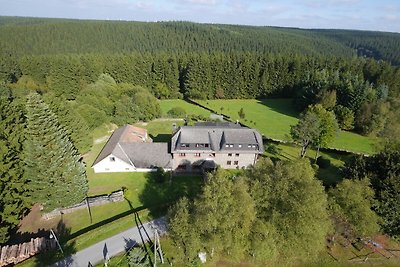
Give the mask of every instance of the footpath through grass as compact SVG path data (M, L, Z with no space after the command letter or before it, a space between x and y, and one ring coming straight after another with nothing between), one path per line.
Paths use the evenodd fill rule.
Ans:
M263 100L247 99L237 99L233 100L197 100L197 102L217 112L229 116L232 121L238 120L242 123L258 130L267 137L280 140L287 141L291 141L290 132L290 126L298 123L298 113L293 107L291 99L267 99ZM375 149L374 146L376 139L359 135L351 132L340 131L335 141L329 147L358 153L373 154ZM241 119L237 113L242 107L246 118Z

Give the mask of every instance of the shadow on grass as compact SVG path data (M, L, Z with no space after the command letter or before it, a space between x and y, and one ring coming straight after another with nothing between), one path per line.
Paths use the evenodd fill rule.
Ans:
M202 182L202 178L199 176L185 176L171 177L162 181L159 180L156 173L148 173L144 190L140 193L139 197L144 206L138 207L133 207L132 203L127 199L126 199L131 209L91 225L71 234L71 230L65 227L62 219L57 227L56 233L63 247L64 253L57 251L46 253L38 256L35 262L36 266L48 266L50 264L62 259L67 255L71 255L76 252L75 245L75 241L70 241L81 235L107 224L132 214L135 214L135 221L138 226L142 224L138 212L148 209L151 217L156 218L165 215L169 206L171 205L182 196L194 197L200 190ZM71 256L65 258L63 262L52 266L70 266L72 260ZM148 233L144 233L149 238Z
M150 134L151 139L152 137L153 142L170 142L171 138L171 134L162 134L152 135ZM172 123L171 125L171 133L172 131Z
M294 107L292 101L292 99L262 99L258 100L258 103L264 105L270 109L277 112L291 117L298 118L299 114Z
M73 239L83 234L93 230L107 224L132 214L139 211L143 210L147 207L141 206L143 207L140 207L123 212L104 220L91 225L87 227L75 232L69 236L69 240Z
M64 257L67 255L71 255L77 252L75 246L75 242L67 242L71 231L69 227L68 229L62 220L58 224L56 229L53 229L62 247L63 253L59 250L58 245L55 251L45 252L47 253L42 253L36 256L35 261L35 266L50 266L48 265L55 266L72 266L72 261L73 263L72 257Z
M174 176L167 172L163 175L167 176L163 178L158 177L159 173L147 173L146 182L145 187L138 197L143 205L148 208L152 217L158 217L161 213L165 215L169 206L179 199L184 196L191 198L195 196L200 190L202 184L202 180L201 176ZM163 207L161 210L156 207Z

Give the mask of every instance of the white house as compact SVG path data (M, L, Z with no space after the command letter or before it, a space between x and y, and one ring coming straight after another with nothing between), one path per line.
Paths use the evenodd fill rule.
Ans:
M171 155L168 151L168 143L152 143L151 137L149 138L145 129L140 128L129 125L124 125L126 126L116 129L96 159L92 166L95 173L108 172L147 172L156 171L160 166L166 170L171 170Z

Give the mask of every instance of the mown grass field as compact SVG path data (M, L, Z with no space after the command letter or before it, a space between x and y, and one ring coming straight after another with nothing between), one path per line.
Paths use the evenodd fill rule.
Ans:
M183 108L186 112L186 114L190 114L201 115L208 117L212 113L207 110L197 106L191 104L183 100L179 99L176 99L172 100L164 100L160 101L161 111L162 109L162 115L163 117L167 117L167 112L171 109L175 107L179 107Z
M198 100L197 102L215 111L229 116L232 121L238 120L242 123L258 130L267 137L281 140L290 141L290 126L295 125L298 121L298 112L295 111L291 103L292 99L268 99L264 100L244 99L237 99L233 100ZM360 153L370 154L374 153L374 143L376 143L376 139L363 136L350 132L340 131L336 139L329 147ZM245 119L240 119L238 113L241 108L243 108L245 115Z

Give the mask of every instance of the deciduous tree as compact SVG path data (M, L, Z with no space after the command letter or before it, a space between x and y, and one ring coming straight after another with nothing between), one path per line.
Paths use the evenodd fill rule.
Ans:
M339 183L335 188L330 190L329 194L332 205L331 204L332 211L345 219L352 227L356 234L363 237L366 236L370 236L377 233L379 229L378 220L380 219L372 209L373 203L374 192L370 186L368 177L360 180L352 180L346 179Z
M318 138L320 134L321 130L320 125L320 121L317 114L308 111L300 115L300 119L297 125L291 127L290 133L294 141L300 144L301 148L300 157L304 157L306 154L307 148L314 143Z
M265 235L265 242L272 243L276 245L280 254L288 258L316 257L319 253L325 249L325 239L331 227L327 210L327 198L322 185L314 176L314 172L308 160L284 161L273 164L269 159L261 162L251 169L247 174L251 190L251 194L255 202L257 214L257 218L265 224L264 229L270 229L271 235ZM267 249L271 249L270 253L274 252L273 246Z

